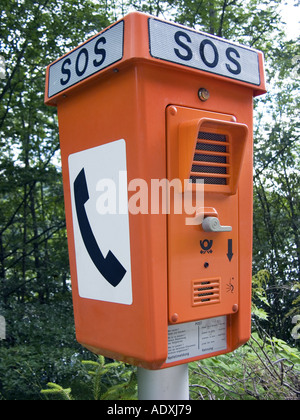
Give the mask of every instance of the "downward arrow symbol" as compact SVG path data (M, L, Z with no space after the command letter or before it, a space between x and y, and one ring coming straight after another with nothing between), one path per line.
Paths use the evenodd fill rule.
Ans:
M228 239L228 251L227 256L230 263L232 258L233 257L232 246L232 239Z

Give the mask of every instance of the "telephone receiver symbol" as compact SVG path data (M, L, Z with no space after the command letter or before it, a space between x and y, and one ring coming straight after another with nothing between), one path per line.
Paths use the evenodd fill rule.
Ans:
M88 253L95 266L102 275L112 286L116 287L122 280L126 272L126 270L112 252L110 250L105 258L98 245L90 225L85 208L85 203L89 200L89 196L84 167L77 176L74 182L74 190L75 204L78 222L82 238Z

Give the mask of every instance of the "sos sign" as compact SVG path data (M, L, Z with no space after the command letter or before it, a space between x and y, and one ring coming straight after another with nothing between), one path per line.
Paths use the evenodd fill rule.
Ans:
M121 21L116 24L92 39L55 62L50 66L49 75L48 94L49 98L89 77L123 58L124 22Z
M155 19L149 19L150 52L153 57L204 71L239 80L256 85L260 85L260 79L258 53L255 50L231 43L225 40L202 33L194 31Z
M260 78L258 54L255 50L231 43L225 40L202 33L190 30L171 23L158 20L154 18L148 18L149 42L149 52L153 58L170 62L242 81L254 85L260 85ZM122 20L117 23L52 64L49 70L48 97L50 98L122 59L124 42L124 21Z

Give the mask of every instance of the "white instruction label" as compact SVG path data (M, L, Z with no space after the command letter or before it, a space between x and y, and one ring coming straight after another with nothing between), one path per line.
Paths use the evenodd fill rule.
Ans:
M219 317L175 325L170 325L168 328L168 357L166 363L170 363L181 360L192 358L210 353L226 350L227 346L227 320L226 316Z

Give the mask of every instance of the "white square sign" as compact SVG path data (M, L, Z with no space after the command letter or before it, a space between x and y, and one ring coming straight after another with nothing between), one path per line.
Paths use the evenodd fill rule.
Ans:
M100 146L69 155L69 168L73 223L78 284L80 297L128 305L132 304L132 292L130 246L127 185L126 146L124 138Z

